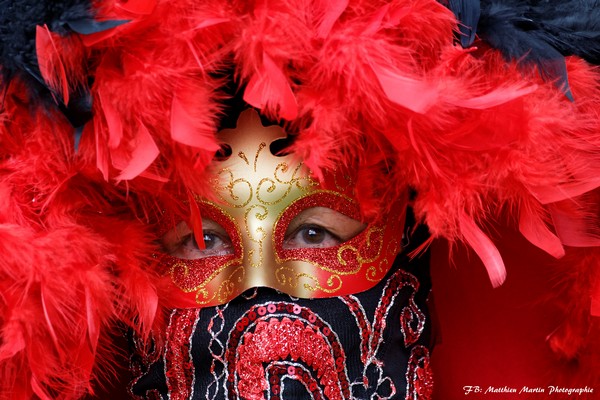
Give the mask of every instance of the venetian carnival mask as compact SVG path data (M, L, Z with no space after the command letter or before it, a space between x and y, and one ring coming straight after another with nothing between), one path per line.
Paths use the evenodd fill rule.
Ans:
M405 204L399 204L391 214L367 222L362 218L356 197L352 171L326 171L322 181L316 180L306 166L291 156L275 156L270 149L271 143L286 136L280 126L263 127L256 111L246 110L239 118L236 129L223 130L219 135L220 140L231 147L232 153L227 159L216 159L213 163L215 200L195 198L202 216L204 246L198 246L190 229L183 221L163 237L167 253L161 261L167 269L175 286L201 306L213 306L228 302L249 288L270 287L296 297L317 298L347 295L364 291L372 287L386 275L400 249L400 239L404 221Z

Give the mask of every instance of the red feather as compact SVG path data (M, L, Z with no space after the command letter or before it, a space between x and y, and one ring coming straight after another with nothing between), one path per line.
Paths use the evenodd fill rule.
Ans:
M203 132L202 126L198 124L198 118L194 118L185 108L181 101L174 95L171 110L171 138L175 141L183 144L212 152L216 152L220 148L212 131Z
M200 210L198 206L192 193L188 192L188 199L190 206L190 224L197 244L200 249L205 249L206 247L204 240L202 221Z
M298 106L293 92L283 72L267 54L263 53L263 60L262 68L252 76L246 88L243 98L249 104L268 113L271 112L280 117L287 120L294 120L298 114Z
M123 124L120 116L117 112L108 95L104 93L99 93L98 97L100 101L100 106L103 112L108 128L108 144L109 148L114 149L119 146L123 137Z
M134 14L143 15L148 15L152 14L155 9L157 5L157 0L126 0L128 1L119 2L118 7L123 9Z
M572 200L567 200L549 205L553 223L556 229L558 235L563 243L568 246L579 247L591 247L600 246L600 213L590 214L583 205L585 203L584 199Z
M0 362L11 358L24 350L26 346L26 342L22 331L22 327L17 318L11 315L10 318L3 318L2 335L3 341L0 347Z
M492 108L506 103L532 93L536 91L538 85L526 85L522 83L518 83L511 87L499 88L489 93L480 96L464 99L455 99L451 104L472 109L483 110Z
M405 76L384 66L372 63L371 67L385 95L393 102L415 112L423 114L433 106L438 101L440 93L436 86L419 79Z
M462 214L460 221L460 227L466 241L469 245L477 254L482 261L488 273L488 275L493 287L498 287L506 280L506 270L500 254L498 250L489 238L481 230L469 216Z
M154 161L159 154L159 150L150 133L143 123L139 122L137 135L133 142L129 144L132 148L130 155L130 159L126 161L125 165L116 166L121 169L121 173L117 176L116 180L127 180L132 179L144 172Z
M520 212L519 229L523 236L533 244L556 258L562 258L565 254L565 250L559 238L555 234L550 231L540 216L534 211L524 207L522 207Z
M99 336L100 338L100 328L93 297L90 291L91 290L89 286L85 286L84 290L85 294L85 305L88 334L89 343L93 354L95 356L97 351Z
M55 41L53 34L46 25L42 26L37 25L36 28L36 51L39 67L43 78L50 87L61 92L64 104L69 104L69 85L65 68Z
M316 9L322 9L322 15L319 15L320 22L318 23L317 32L317 36L323 38L327 36L330 32L334 24L347 7L348 5L348 0L340 0L326 1L320 0L316 2Z
M562 184L554 186L540 186L532 185L528 187L538 200L543 204L547 204L562 201L567 199L571 199L600 187L600 171L595 171L596 175L584 180L580 180L575 182ZM596 168L592 167L590 171L590 175L595 173L591 172Z
M94 135L96 167L101 173L105 181L108 181L109 177L109 159L108 152L105 146L105 142L104 137L105 132L98 127L102 124L99 119L94 119L94 129L93 131ZM92 124L88 124L84 130L84 132L89 131L89 126Z
M42 308L45 320L51 338L54 343L55 349L61 361L64 360L64 354L62 349L59 345L59 341L57 336L51 319L48 312L48 307L46 303L45 293L44 286L44 282L41 282L41 286L40 291Z

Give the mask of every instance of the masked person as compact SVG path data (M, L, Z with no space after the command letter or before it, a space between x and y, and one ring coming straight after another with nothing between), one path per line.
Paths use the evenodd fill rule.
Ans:
M164 356L151 365L143 365L148 358L143 346L136 358L141 374L132 387L133 394L157 393L200 398L261 398L266 391L271 398L390 398L431 394L431 374L425 329L427 286L423 288L416 276L405 270L409 265L405 258L394 263L401 247L406 199L395 204L388 215L367 220L362 216L355 190L353 171L337 170L325 173L321 182L312 177L306 167L289 156L274 156L270 145L282 136L283 130L277 126L263 127L257 113L249 109L241 114L236 129L222 130L218 137L232 149L229 158L212 162L215 176L215 199L194 199L202 217L202 237L196 239L195 232L185 223L166 215L164 225L172 228L163 237L165 255L160 259L176 287L200 307L178 309L172 313L167 331ZM426 265L419 273L427 275Z
M221 2L127 0L117 1L8 4L3 14L2 65L4 92L0 166L2 338L0 350L4 397L78 398L92 392L95 379L110 370L115 330L130 329L134 378L129 392L147 398L223 398L424 399L433 397L427 255L409 262L435 239L466 243L479 256L494 287L502 285L507 273L499 251L482 227L495 219L517 227L523 237L556 259L565 256L565 246L592 247L561 271L570 271L561 288L572 295L549 298L577 311L548 340L556 354L581 361L583 370L597 363L596 357L578 357L593 345L597 294L597 224L599 75L591 65L599 59L593 40L582 44L581 35L596 35L594 4L543 4L413 1L293 1ZM405 219L410 204L419 223L426 223L432 238L423 238Z

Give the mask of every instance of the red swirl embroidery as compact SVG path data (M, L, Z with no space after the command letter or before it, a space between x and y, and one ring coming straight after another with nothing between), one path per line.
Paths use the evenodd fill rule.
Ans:
M264 399L265 390L276 396L281 387L282 376L300 381L315 398L340 399L350 399L350 385L347 377L345 353L338 339L326 323L308 309L291 303L280 302L254 306L243 316L239 319L230 335L226 357L228 368L229 397L235 399L242 393L245 399ZM294 367L286 370L287 374L281 374L277 366ZM281 320L276 317L277 313L288 313ZM305 365L305 369L295 367L299 362Z
M415 303L414 297L417 292L419 287L419 283L416 277L402 270L398 270L388 281L374 317L373 332L371 339L371 349L376 350L382 338L382 335L386 325L387 314L395 298L401 289L408 285L413 289L407 305L402 309L400 317L400 325L404 338L404 343L406 347L416 342L420 336L424 328L425 322L425 316Z
M169 325L167 329L167 338L166 349L164 357L166 379L170 400L181 400L188 399L192 393L193 388L194 368L190 354L191 338L194 332L200 310L198 309L177 309L172 313Z
M405 400L429 400L432 398L433 388L433 375L430 363L429 351L423 346L418 345L413 348L408 363L408 368L406 373L407 387Z

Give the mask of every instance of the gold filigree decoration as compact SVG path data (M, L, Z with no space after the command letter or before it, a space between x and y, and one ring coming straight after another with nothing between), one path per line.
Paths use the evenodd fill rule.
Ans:
M282 288L288 287L292 289L296 289L299 286L301 278L307 279L315 283L312 285L306 282L302 285L304 289L313 292L319 290L326 293L334 293L340 290L343 284L342 280L337 274L333 274L327 277L325 286L321 283L318 277L304 272L299 273L294 269L287 266L281 266L274 272L278 282Z
M337 257L340 264L345 266L349 261L342 256L344 252L348 251L353 254L355 254L355 258L351 261L356 261L358 265L357 268L344 274L356 274L364 264L374 262L380 256L383 246L383 236L384 228L374 226L369 228L366 234L366 245L363 250L366 251L371 252L371 240L374 235L378 235L378 239L379 243L376 251L374 251L371 257L365 257L362 251L351 244L342 245L338 250Z
M221 282L218 289L214 291L212 296L210 297L209 291L204 287L198 289L196 293L196 303L203 305L211 303L216 298L220 304L227 302L230 299L231 295L235 293L235 289L242 283L245 275L245 270L244 266L239 266L231 272L227 278ZM238 274L237 279L233 278Z
M226 174L228 177L228 183L217 190L220 199L230 207L240 208L244 208L252 201L253 197L253 191L252 184L247 180L243 178L239 178L235 179L233 172L229 168L225 168L219 171L219 175ZM240 184L244 184L248 187L247 195L241 198L245 199L239 204L240 195L235 193L240 190L238 189ZM229 193L229 198L234 201L229 201L220 194L224 192Z
M253 205L246 209L244 216L244 224L247 238L258 245L253 247L248 251L248 259L251 266L256 268L263 264L264 256L263 243L267 235L266 231L262 226L252 227L251 221L253 218L258 221L263 221L268 217L269 211L264 205ZM255 260L256 253L256 246L258 249L258 260ZM256 209L262 209L263 213L255 212Z
M297 277L294 276L294 269L284 266L280 266L275 272L275 276L278 282L282 287L286 287L295 288L298 286L298 282Z
M319 290L326 293L332 294L337 292L341 289L343 281L338 275L332 275L328 277L327 281L327 287L322 286L317 278L311 275L304 273L297 274L297 279L304 278L308 278L314 282L314 286L312 286L308 283L303 284L304 288L309 291L313 291Z
M238 153L238 157L244 161L248 166L250 165L249 161L246 156L244 152L243 151L239 151ZM256 168L255 169L256 171Z

